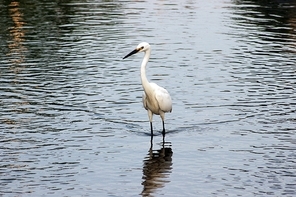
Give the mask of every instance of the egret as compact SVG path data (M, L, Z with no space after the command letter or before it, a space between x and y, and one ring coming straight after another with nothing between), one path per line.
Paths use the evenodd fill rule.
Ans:
M165 134L165 122L164 124L165 117L165 113L167 112L171 112L172 110L172 101L170 96L167 90L161 87L154 83L149 82L146 76L146 66L149 60L151 52L151 49L149 43L145 42L141 42L133 51L126 55L123 59L124 59L130 56L139 52L143 52L145 53L141 66L141 81L144 92L142 98L144 108L148 111L148 115L150 123L151 131L151 138L153 135L153 129L152 122L153 114L160 115L161 119L162 119L163 129L162 134L164 140Z

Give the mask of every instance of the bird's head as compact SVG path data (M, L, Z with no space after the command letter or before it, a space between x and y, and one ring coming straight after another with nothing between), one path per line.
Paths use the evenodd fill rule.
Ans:
M145 42L143 42L139 44L136 48L137 49L135 49L124 57L123 59L124 59L130 56L139 52L145 52L150 49L150 47L149 43Z

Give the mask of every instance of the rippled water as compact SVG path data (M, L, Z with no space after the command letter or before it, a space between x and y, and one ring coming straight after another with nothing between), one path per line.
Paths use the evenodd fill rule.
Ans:
M0 196L296 196L296 115L296 47L296 8L292 1L180 1L64 1L4 1L0 6L0 46L0 99ZM135 48L142 41L148 41L152 47L152 56L148 65L148 78L166 88L170 93L173 100L173 112L166 115L167 140L162 144L160 117L154 116L155 137L150 145L150 130L147 113L141 105L142 88L140 83L139 68L143 53L122 61L122 57Z

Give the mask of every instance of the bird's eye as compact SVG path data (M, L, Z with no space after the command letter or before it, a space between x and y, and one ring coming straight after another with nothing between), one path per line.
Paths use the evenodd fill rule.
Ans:
M144 49L144 46L142 46L141 49Z

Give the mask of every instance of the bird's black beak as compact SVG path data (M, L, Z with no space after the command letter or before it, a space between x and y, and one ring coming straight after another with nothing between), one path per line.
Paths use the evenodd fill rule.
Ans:
M122 58L125 59L130 56L137 53L138 51L139 53L139 49L136 49L134 50L128 54L124 57Z

